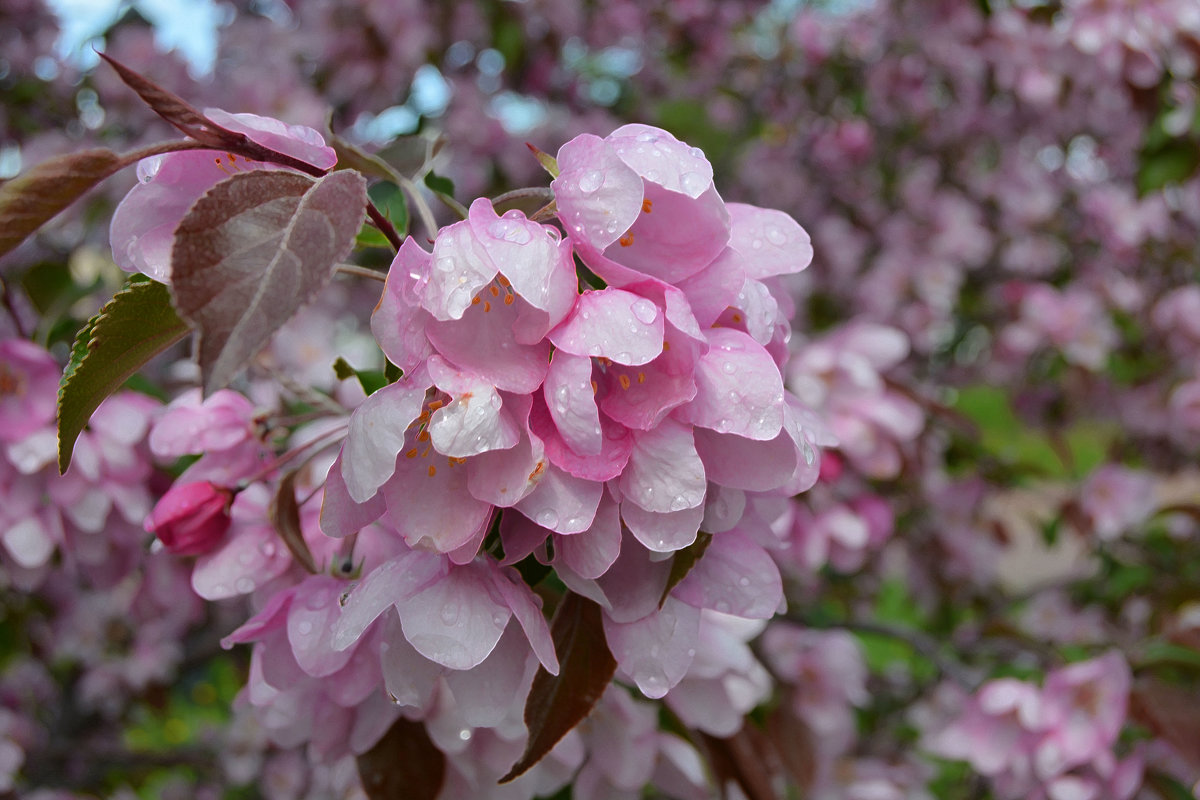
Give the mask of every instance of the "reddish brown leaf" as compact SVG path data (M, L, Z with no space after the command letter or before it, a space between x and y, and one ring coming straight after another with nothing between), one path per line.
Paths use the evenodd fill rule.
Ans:
M815 776L816 760L812 731L804 721L794 711L789 697L784 699L766 718L766 734L778 756L782 766L796 786L804 793L808 790Z
M779 770L775 754L761 731L746 723L740 731L727 738L719 738L701 732L697 735L709 754L709 763L724 796L729 781L735 782L749 800L777 800L778 794L774 787L773 776L777 775Z
M227 129L210 120L202 113L181 98L107 55L100 53L101 57L116 71L123 82L136 92L147 105L165 120L190 137L215 149L228 149L245 139L244 135Z
M595 602L569 592L557 608L551 624L552 635L561 668L558 676L552 676L543 668L539 667L526 702L524 719L530 734L526 750L500 782L505 783L516 778L542 759L561 738L585 718L608 686L616 670L616 662L608 648L604 634L600 608Z
M1182 758L1194 767L1200 768L1200 692L1181 686L1174 685L1153 679L1142 679L1135 685L1131 697L1131 715L1172 746Z
M174 307L199 331L199 361L206 395L227 385L281 327L331 280L337 264L348 255L365 216L366 195L365 180L356 171L339 171L316 180L293 172L259 170L238 174L217 184L193 205L176 230L171 262Z
M106 149L90 149L55 158L37 165L19 176L0 184L0 257L12 250L34 232L98 183L126 164L120 155Z
M293 470L286 473L281 479L270 508L270 514L273 525L295 560L312 575L318 572L315 560L303 536L300 523L299 507L296 501L294 486L297 471Z
M357 766L364 792L370 800L435 800L442 788L445 777L445 756L431 741L423 724L402 718L396 721L385 735L372 749L357 757Z

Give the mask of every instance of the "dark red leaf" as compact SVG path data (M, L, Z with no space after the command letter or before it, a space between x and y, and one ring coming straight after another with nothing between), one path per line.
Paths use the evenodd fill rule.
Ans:
M1146 678L1138 681L1131 695L1131 716L1146 726L1158 737L1168 742L1187 763L1196 768L1200 768L1200 692L1183 686L1169 684L1159 680Z
M121 156L107 149L90 149L55 158L37 165L28 171L0 185L0 256L10 252L34 232L98 183L125 165Z
M301 528L299 507L296 501L294 486L297 471L293 470L286 473L281 479L270 508L270 514L273 525L295 560L311 574L318 572L315 560L303 536Z
M227 385L270 339L271 335L317 294L333 276L336 265L348 255L364 219L366 200L365 179L355 171L338 171L316 180L293 172L256 170L236 175L217 184L191 208L177 228L171 258L173 302L180 315L199 331L199 361L206 395Z
M370 800L435 800L442 788L445 777L445 756L431 741L423 724L402 718L397 720L379 742L367 752L357 757L357 766L364 792Z
M117 72L122 81L131 88L162 118L193 139L219 150L227 150L245 140L244 134L232 131L214 122L181 98L107 55L100 53L101 57Z
M604 634L600 608L595 602L569 592L557 608L551 624L552 635L561 668L558 676L552 676L543 668L539 667L526 702L524 719L529 732L529 739L524 753L499 783L505 783L516 778L542 759L561 738L585 718L608 686L616 670L616 662L608 648Z
M697 735L709 754L709 763L723 795L729 782L735 782L749 800L776 800L779 795L774 786L773 776L778 775L779 771L776 755L762 732L747 723L740 731L729 737L720 738L703 733Z

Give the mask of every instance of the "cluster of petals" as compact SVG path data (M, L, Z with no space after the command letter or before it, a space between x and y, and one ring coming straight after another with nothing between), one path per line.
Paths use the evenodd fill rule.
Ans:
M459 569L470 568L498 517L505 565L532 556L553 566L566 585L604 607L606 635L624 673L649 696L660 697L683 678L696 651L703 608L755 619L769 618L783 603L779 573L765 548L775 536L751 510L754 496L788 497L808 488L818 478L817 447L833 441L784 385L780 367L788 354L790 301L779 277L804 269L811 257L808 235L786 214L721 201L705 156L658 129L630 124L605 138L582 135L561 148L553 191L566 235L512 210L500 216L486 199L473 202L466 219L440 230L430 253L407 239L393 263L371 326L380 347L404 377L368 397L351 417L346 441L326 483L321 521L325 533L343 537L380 518L412 548L431 551ZM702 530L714 538L698 568L665 599L671 554L693 544ZM376 580L368 574L350 597L349 610ZM605 284L580 280L575 257ZM386 597L400 609L404 594L394 587ZM478 664L477 655L455 668Z
M55 552L63 549L81 570L114 568L108 554L140 538L140 525L152 499L146 483L152 470L144 442L158 403L148 397L128 392L114 394L99 407L75 444L72 466L65 476L59 477L56 470L57 438L54 421L60 369L51 355L38 346L20 339L0 340L0 492L6 500L0 511L1 542L6 566L15 582L29 589L41 581L50 569Z
M1050 671L1042 687L1012 678L991 679L967 699L960 713L941 728L928 733L924 743L926 749L943 757L968 761L977 772L991 778L1000 797L1103 797L1126 800L1134 795L1141 783L1142 758L1136 751L1120 760L1113 751L1128 711L1131 676L1128 664L1118 652L1112 651L1101 656Z

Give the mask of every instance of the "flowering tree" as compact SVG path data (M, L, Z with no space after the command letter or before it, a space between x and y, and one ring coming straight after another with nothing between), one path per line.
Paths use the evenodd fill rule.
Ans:
M0 461L5 653L0 672L0 789L32 796L529 797L1177 798L1191 796L1200 774L1196 737L1196 344L1200 131L1195 79L1200 17L1189 3L895 3L853 11L756 3L450 4L397 11L387 3L248 5L220 34L214 81L198 85L130 19L108 31L103 65L76 84L67 64L48 69L45 12L18 8L22 47L6 47L5 133L26 169L1 186ZM104 277L110 263L132 275L113 293Z

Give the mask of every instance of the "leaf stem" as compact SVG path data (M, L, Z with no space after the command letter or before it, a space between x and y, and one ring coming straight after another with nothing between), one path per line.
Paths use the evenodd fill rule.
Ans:
M403 243L403 240L391 222L380 210L375 204L368 200L367 205L367 213L371 220L379 229L392 245L397 252Z
M189 139L183 140L174 140L152 144L124 154L120 156L122 168L136 163L146 158L175 152L191 150L213 150L213 146Z
M28 338L22 322L13 301L12 296L6 282L0 276L0 301L11 318L13 322L14 329L20 338Z

